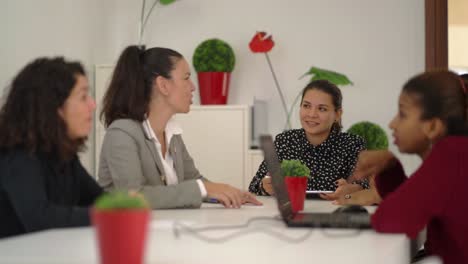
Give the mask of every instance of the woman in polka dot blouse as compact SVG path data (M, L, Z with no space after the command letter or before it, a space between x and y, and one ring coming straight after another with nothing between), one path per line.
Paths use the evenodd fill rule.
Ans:
M341 92L337 86L325 80L318 80L310 83L303 89L300 110L300 118L302 129L289 130L277 135L275 139L275 145L279 160L285 160L298 159L310 168L312 177L308 182L307 190L336 190L338 180L347 178L352 174L358 154L365 149L364 140L359 136L341 132L342 98ZM258 195L269 195L274 193L271 187L271 179L265 178L267 171L265 161L263 161L249 186L249 191ZM367 189L367 183L361 183L362 186L354 184L348 187L348 193L361 190L363 186ZM327 197L321 194L322 198Z

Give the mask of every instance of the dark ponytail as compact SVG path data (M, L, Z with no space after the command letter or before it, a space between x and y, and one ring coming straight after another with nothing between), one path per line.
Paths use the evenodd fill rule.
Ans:
M436 71L434 72L427 72L416 76L410 79L403 87L403 92L413 95L422 110L422 114L421 119L426 120L432 118L438 118L442 120L447 129L447 135L467 135L467 101L463 83L460 77L455 73L447 71Z
M152 90L155 79L159 76L167 78L171 78L170 72L173 70L178 59L183 58L181 54L173 50L165 48L152 48L145 51L141 46L128 46L122 53L119 58L113 73L109 87L103 99L103 107L99 117L107 128L111 123L117 119L126 118L142 122L149 109L149 105L152 95Z

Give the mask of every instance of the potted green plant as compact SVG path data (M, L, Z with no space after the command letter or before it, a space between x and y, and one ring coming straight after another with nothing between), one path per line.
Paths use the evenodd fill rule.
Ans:
M383 150L388 149L388 138L384 130L378 125L374 123L367 121L361 121L351 126L347 131L348 133L358 135L364 139L366 143L366 149L371 150Z
M148 224L150 215L150 210L145 200L138 194L131 195L123 192L113 192L104 194L97 199L91 212L91 219L96 232L101 263L106 264L132 263L139 264L143 263Z
M224 41L219 39L213 38L204 41L198 45L194 52L193 59L193 64L196 71L197 71L201 104L226 104L229 90L230 77L235 65L235 57L234 52L230 45Z
M299 160L283 160L281 163L281 169L288 192L291 203L292 211L297 212L303 210L304 206L305 194L307 187L307 181L310 176L310 169Z

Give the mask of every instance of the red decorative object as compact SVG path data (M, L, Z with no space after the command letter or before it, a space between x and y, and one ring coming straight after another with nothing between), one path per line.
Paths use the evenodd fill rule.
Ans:
M293 212L295 212L302 211L304 208L304 204L306 192L307 184L307 177L286 177L284 178L287 189L291 203L291 205Z
M127 263L139 264L143 264L147 229L151 211L141 209L108 211L92 209L91 214L91 218L96 230L101 263L104 264L129 264Z
M272 49L274 45L274 41L272 40L272 36L267 34L266 32L257 32L250 42L249 46L252 52L259 53L264 53L268 52Z
M275 83L276 88L280 97L282 104L286 116L287 130L292 128L290 123L287 106L286 102L278 81L268 54L268 53L274 46L274 42L271 35L267 35L266 32L261 31L256 33L250 42L249 46L252 52L257 53L264 53L267 61Z
M202 105L209 105L216 104L225 105L227 102L227 96L229 91L229 87L231 72L198 72L198 78L200 93L200 100Z

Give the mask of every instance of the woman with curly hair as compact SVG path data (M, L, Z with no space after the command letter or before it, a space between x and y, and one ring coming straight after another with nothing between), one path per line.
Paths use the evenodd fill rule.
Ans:
M83 149L85 141L91 129L93 112L95 103L88 93L88 82L82 66L76 62L68 62L61 58L41 58L35 60L22 69L12 82L8 96L0 111L0 213L3 222L0 228L0 238L52 228L82 226L90 224L88 208L103 191L82 166L77 156L77 152Z

